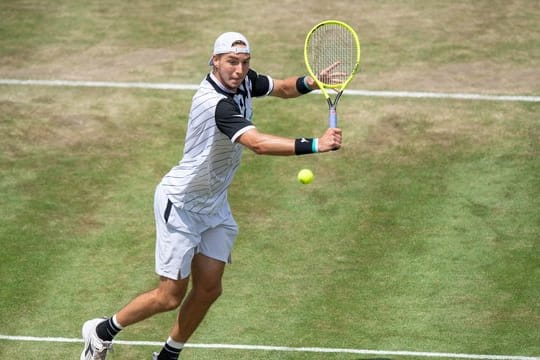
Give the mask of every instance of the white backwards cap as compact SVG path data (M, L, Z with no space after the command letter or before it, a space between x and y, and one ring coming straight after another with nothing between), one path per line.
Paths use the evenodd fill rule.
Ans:
M248 41L245 36L237 32L227 32L220 35L215 41L213 51L213 55L223 54L231 52L238 53L250 53L250 46ZM241 41L246 44L246 46L238 47L232 45L237 41ZM209 65L213 65L212 56L209 61Z

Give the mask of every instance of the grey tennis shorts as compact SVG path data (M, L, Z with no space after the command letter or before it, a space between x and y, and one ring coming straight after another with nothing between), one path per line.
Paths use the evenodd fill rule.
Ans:
M183 279L189 276L191 272L191 263L194 255L199 253L222 262L230 262L232 249L238 233L238 226L233 217L228 202L216 213L209 215L198 214L186 211L173 205L161 187L158 186L155 193L154 209L156 229L155 269L157 274L174 280Z

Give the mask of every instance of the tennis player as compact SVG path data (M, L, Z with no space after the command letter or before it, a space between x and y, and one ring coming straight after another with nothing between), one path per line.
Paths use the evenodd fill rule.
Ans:
M252 122L252 98L271 95L283 98L293 98L309 92L316 86L312 78L303 76L277 80L250 69L251 49L248 41L241 33L227 32L216 38L210 63L212 70L201 83L192 101L182 160L166 174L156 188L154 206L156 229L155 270L159 277L159 283L156 288L136 297L111 317L93 319L84 323L82 333L85 343L80 360L105 359L115 337L122 329L159 313L180 308L177 318L160 352L153 354L153 360L176 360L188 340L200 324L208 310L222 292L222 277L238 232L238 227L232 215L227 198L227 191L240 162L243 148L246 147L258 154L271 155L297 155L326 152L339 149L342 141L341 129L329 128L318 138L287 138L260 132ZM187 291L191 279L191 289Z

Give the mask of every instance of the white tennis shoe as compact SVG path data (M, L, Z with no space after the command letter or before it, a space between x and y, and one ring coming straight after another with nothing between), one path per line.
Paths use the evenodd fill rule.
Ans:
M98 324L105 320L102 318L97 318L85 322L82 329L82 334L85 344L83 352L81 353L80 360L105 360L107 356L107 352L112 349L112 341L104 341L99 338L96 333L96 328Z

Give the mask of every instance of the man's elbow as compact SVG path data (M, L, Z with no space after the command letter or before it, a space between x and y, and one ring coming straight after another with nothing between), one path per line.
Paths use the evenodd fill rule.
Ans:
M252 129L239 137L238 142L249 149L256 154L260 155L265 153L265 149L264 142L260 140L260 136L256 129Z
M266 153L266 149L262 143L253 143L255 144L250 144L248 147L251 151L258 155L263 155Z

